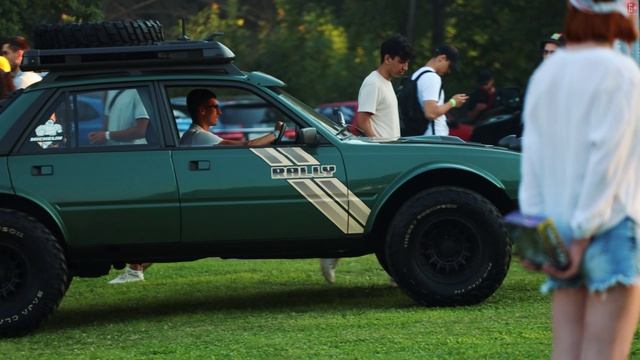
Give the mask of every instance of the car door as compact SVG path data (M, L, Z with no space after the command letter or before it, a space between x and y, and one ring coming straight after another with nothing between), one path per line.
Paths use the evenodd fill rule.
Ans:
M284 121L291 130L285 131L282 144L259 147L217 145L204 147L179 146L173 153L173 160L180 191L183 242L239 241L254 241L272 239L287 241L315 238L340 238L352 232L362 232L362 228L349 223L345 200L347 196L346 186L339 186L345 183L346 177L341 154L332 144L310 148L295 144L295 132L300 129L301 123L278 106L248 89L211 84L204 87L214 92L222 109L222 117L234 127L219 123L209 129L222 137L228 136L234 139L240 134L244 134L246 140L264 135L272 129L276 120ZM167 104L176 103L175 99L187 97L193 86L166 86ZM243 116L237 105L242 103L250 104ZM228 112L225 119L225 106L233 104L235 110ZM259 119L251 118L252 114L259 114ZM237 118L231 119L229 114L236 114Z
M177 187L170 151L161 147L158 123L158 111L152 100L152 88L147 85L113 87L109 89L83 89L59 91L54 98L34 120L16 152L9 158L9 168L16 193L48 207L60 217L68 235L67 243L75 246L112 245L128 245L179 242L179 207ZM134 125L146 123L144 132L125 137L120 137L128 128L127 121ZM121 93L121 98L112 102L111 117L105 121L104 114L109 112L110 95ZM90 141L89 135L102 133L102 140ZM104 129L111 129L110 139L104 139ZM133 120L124 118L128 114L135 116ZM114 124L121 124L119 130Z

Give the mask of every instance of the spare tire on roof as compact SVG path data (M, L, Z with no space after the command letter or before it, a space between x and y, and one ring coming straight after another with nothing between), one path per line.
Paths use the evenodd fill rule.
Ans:
M35 30L33 41L34 49L90 48L95 47L106 47L140 45L146 45L165 40L162 25L156 20L122 20L120 21L108 21L96 23L66 24L51 24L38 26Z

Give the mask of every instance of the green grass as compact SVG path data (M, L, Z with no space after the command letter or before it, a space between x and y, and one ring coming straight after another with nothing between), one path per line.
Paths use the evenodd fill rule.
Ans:
M515 261L503 286L483 304L472 307L450 308L424 308L415 306L400 290L389 287L387 278L373 256L352 259L345 259L339 264L336 285L325 284L319 272L317 260L204 260L187 263L153 265L147 273L145 282L110 286L105 283L119 272L97 279L75 279L57 312L39 331L25 338L0 340L0 359L282 359L545 359L550 357L550 300L536 291L543 278L539 275L526 273ZM634 342L633 354L640 359L640 346Z

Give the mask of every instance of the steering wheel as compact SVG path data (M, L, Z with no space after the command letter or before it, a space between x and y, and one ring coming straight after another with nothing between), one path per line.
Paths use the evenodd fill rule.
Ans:
M279 144L281 141L284 135L286 129L286 125L285 122L282 122L282 127L281 125L280 133L279 133L277 138L274 140L274 144Z

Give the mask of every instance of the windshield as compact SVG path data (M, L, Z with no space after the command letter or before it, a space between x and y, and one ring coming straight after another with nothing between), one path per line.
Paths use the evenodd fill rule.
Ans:
M313 118L326 129L334 134L338 134L340 131L340 138L343 139L352 135L347 129L343 129L341 126L325 116L319 113L312 108L280 88L270 88L279 95L279 98L306 115Z

